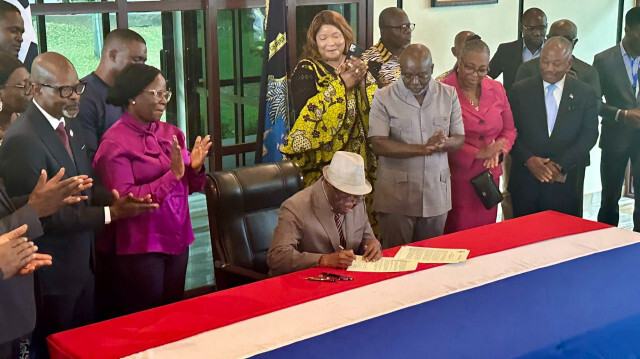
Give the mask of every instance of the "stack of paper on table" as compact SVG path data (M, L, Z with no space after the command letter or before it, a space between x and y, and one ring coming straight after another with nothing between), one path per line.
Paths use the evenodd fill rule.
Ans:
M411 271L416 269L418 263L457 263L466 261L470 250L462 249L432 248L422 247L403 246L396 254L393 258L387 257L383 257L374 262L368 262L363 260L362 256L356 256L356 260L352 262L351 266L347 268L347 271L371 272L394 272Z

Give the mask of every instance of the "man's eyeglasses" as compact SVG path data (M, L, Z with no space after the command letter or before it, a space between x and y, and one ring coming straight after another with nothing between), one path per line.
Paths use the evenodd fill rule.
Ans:
M161 100L163 99L167 102L169 102L172 96L172 92L168 90L155 90L149 89L151 90L145 90L145 91L153 94L156 99Z
M21 89L23 94L26 95L30 94L31 90L31 84L27 82L26 82L22 84L9 84L2 86L0 86L0 88L4 87L5 88L10 87L14 87L20 89Z
M547 27L547 25L533 26L529 26L522 24L523 29L529 32L533 32L535 31L542 32L546 31Z
M86 82L80 81L79 83L73 86L57 86L41 83L40 86L48 87L53 89L57 89L59 91L60 97L65 98L70 98L74 92L78 95L82 95L86 89Z
M463 67L463 71L468 75L472 75L475 73L479 74L478 75L478 76L483 77L487 75L490 70L489 67L484 67L476 68L473 66L468 64L464 64Z
M407 23L399 26L385 26L385 27L398 29L402 32L404 33L413 31L415 28L415 23Z
M332 186L331 187L331 188L334 193L336 200L339 204L353 204L354 206L359 204L363 202L364 200L364 196L358 195L353 195L343 192Z

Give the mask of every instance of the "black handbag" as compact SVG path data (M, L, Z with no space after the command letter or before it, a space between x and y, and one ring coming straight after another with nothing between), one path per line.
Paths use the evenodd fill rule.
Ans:
M471 179L471 183L476 193L484 206L487 210L492 208L498 204L504 199L498 187L493 178L492 174L489 169L487 169L478 175Z

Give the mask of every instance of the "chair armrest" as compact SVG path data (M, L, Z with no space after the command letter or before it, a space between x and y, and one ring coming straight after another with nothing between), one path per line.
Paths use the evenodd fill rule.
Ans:
M215 261L215 267L228 273L246 278L253 281L258 281L263 280L268 278L268 276L264 274L251 270L241 267L219 261Z

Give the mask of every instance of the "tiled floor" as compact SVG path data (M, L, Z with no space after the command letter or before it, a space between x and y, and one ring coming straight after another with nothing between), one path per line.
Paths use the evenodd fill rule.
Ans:
M190 196L190 204L192 221L195 237L195 241L190 247L190 256L187 271L186 290L214 284L212 255L206 206L206 200L203 194L198 193ZM620 222L619 227L631 230L633 226L632 216L634 200L627 198L622 198L620 202ZM600 205L600 192L592 194L587 194L584 198L584 218L596 221L598 212Z

